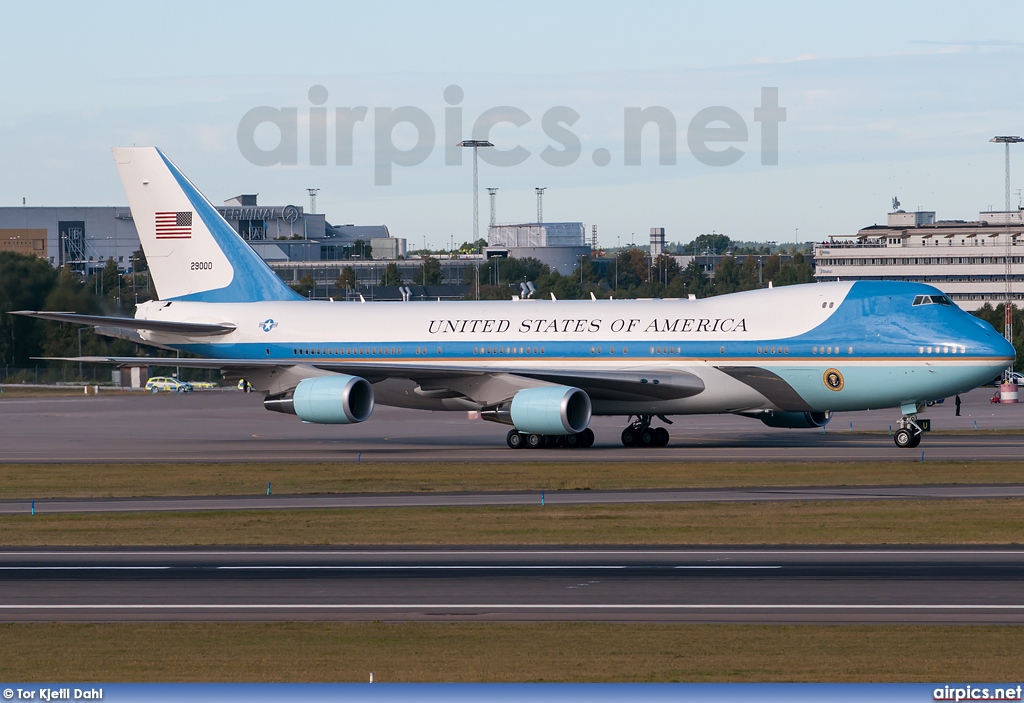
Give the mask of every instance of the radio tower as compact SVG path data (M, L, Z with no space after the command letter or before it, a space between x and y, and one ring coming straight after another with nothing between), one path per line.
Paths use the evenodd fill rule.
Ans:
M543 220L543 204L542 206L544 192L546 191L546 187L536 187L535 191L537 195L537 222L542 224Z
M316 214L316 198L320 188L307 188L307 193L308 191L310 201L309 210L309 214Z
M1011 247L1012 239L1010 228L1010 165L1009 150L1010 144L1014 144L1024 142L1024 138L1017 136L995 136L989 142L1005 144L1005 205L1004 214L1006 227L1005 232L1005 251L1004 255L1005 271L1004 333L1006 340L1012 344L1012 321L1013 313L1012 290L1012 251ZM1007 370L1007 379L1011 378L1009 374L1012 369L1012 365Z

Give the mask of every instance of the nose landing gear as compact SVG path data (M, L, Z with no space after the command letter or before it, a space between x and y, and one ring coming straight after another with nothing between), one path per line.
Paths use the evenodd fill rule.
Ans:
M623 430L621 436L622 444L627 447L663 447L667 446L670 438L667 430L663 427L651 428L650 424L652 416L648 415L639 415L637 419Z
M920 409L913 405L903 407L904 414L898 422L898 428L893 434L894 443L900 448L916 448L921 442L923 433L930 430L930 420L925 418L918 418L916 412Z

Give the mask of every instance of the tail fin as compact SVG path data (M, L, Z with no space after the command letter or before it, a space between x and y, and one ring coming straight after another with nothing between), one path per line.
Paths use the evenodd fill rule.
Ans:
M232 228L208 201L162 152L154 147L134 147L113 149L122 182L155 286L162 299L214 302L247 302L302 299L285 284Z

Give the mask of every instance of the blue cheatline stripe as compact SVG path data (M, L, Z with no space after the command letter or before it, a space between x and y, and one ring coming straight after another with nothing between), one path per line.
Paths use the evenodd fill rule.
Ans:
M727 364L753 364L770 368L806 364L825 367L840 364L887 361L898 363L917 362L1000 362L1009 359L1005 356L973 352L968 346L965 353L919 353L917 345L901 353L889 347L873 348L866 344L844 345L839 353L812 353L810 345L788 345L790 353L757 353L757 348L770 349L772 345L749 343L682 343L675 341L633 342L623 345L619 342L491 342L384 341L376 340L352 341L321 341L186 344L175 346L181 350L212 358L263 359L343 359L374 358L486 360L501 359L558 359L608 361L625 360L656 360L660 362ZM369 353L371 349L388 349L389 353ZM344 353L353 349L368 350L364 353ZM853 346L854 353L848 353L849 346ZM487 351L501 348L502 352Z
M216 211L164 154L157 149L157 152L230 263L234 273L232 280L227 287L193 293L170 300L206 302L249 302L302 300L303 298L288 287L244 241L231 228Z

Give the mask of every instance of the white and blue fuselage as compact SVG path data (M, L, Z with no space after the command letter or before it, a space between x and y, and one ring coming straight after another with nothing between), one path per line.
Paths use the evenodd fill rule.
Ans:
M560 375L646 372L654 382L658 375L691 374L701 380L705 391L684 397L657 399L594 399L595 415L723 413L760 410L829 412L901 406L915 401L940 399L980 385L1012 363L1013 349L991 326L951 305L920 301L943 296L936 288L918 283L884 282L821 283L759 290L700 300L646 300L359 303L307 301L276 301L253 303L152 302L140 306L138 318L234 324L236 330L220 337L188 340L152 332L141 333L155 342L208 357L307 367L325 372L403 368L407 375L426 372ZM424 394L388 393L385 384L376 401L404 407L464 409L489 404L462 397L457 402ZM830 382L824 377L831 370L840 373Z

